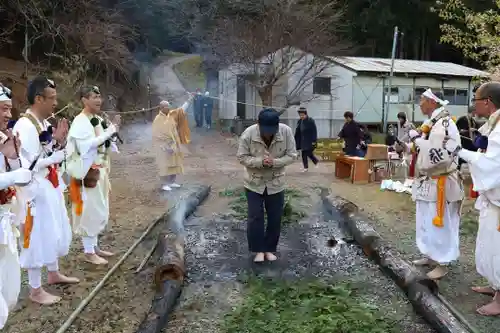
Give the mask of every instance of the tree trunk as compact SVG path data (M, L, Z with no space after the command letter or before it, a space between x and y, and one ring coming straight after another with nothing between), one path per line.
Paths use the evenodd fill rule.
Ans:
M168 235L161 235L158 239L158 249L160 256L154 276L154 283L158 291L161 291L164 281L173 280L183 282L185 273L184 256L184 240L182 236Z
M262 104L263 106L267 107L272 106L272 91L273 86L271 85L267 85L263 87L258 89L259 97L261 98Z
M155 255L157 259L157 265L154 274L154 284L156 291L151 307L146 317L141 323L135 333L160 333L166 326L169 318L175 307L177 300L181 293L186 271L184 257L184 238L182 234L183 229L179 230L174 230L174 233L163 233L159 235ZM173 225L183 224L183 220L193 213L196 208L207 198L211 188L208 186L201 186L180 201L173 209L169 211L167 218L167 225L171 230ZM182 219L182 221L175 221L176 217ZM179 209L182 209L180 217L179 215Z
M182 236L170 235L159 235L157 250L160 258L154 276L154 283L157 290L147 317L142 321L136 333L160 333L167 323L168 319L174 308L182 289L185 274L184 257L184 240Z

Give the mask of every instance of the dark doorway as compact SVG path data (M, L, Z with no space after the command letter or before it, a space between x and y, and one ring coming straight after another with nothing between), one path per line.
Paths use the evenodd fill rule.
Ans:
M237 116L241 119L246 119L246 105L242 103L246 103L246 81L244 76L238 74L237 79Z

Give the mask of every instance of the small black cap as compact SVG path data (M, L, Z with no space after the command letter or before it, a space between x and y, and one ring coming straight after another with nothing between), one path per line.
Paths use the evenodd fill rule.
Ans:
M280 114L275 109L267 108L262 110L259 114L258 119L259 129L262 134L269 135L273 135L277 133L279 128L279 118Z

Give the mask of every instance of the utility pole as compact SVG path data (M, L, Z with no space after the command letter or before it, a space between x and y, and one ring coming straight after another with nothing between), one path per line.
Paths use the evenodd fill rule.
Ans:
M388 127L387 125L388 121L388 117L390 110L390 104L392 83L392 79L394 71L394 66L396 54L398 34L398 29L397 25L394 29L394 33L392 50L391 59L391 65L390 74L388 80L388 84L387 89L385 93L386 102L386 106L384 115L383 120L383 133L387 133Z

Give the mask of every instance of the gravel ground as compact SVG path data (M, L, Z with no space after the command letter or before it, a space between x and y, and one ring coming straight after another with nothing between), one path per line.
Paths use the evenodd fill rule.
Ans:
M331 191L355 203L374 221L376 228L381 234L401 251L408 260L419 258L415 242L415 207L409 195L392 192L383 192L379 190L379 184L355 185L336 179L331 186ZM488 297L480 295L471 291L470 287L477 285L485 285L485 283L476 272L474 259L475 243L475 238L477 227L477 212L473 207L473 201L467 199L462 210L461 231L461 256L458 261L451 266L450 274L440 282L440 290L444 297L458 309L472 325L478 328L479 332L488 333L498 332L499 319L480 316L475 314L477 307L491 301ZM333 166L329 168L333 171Z

